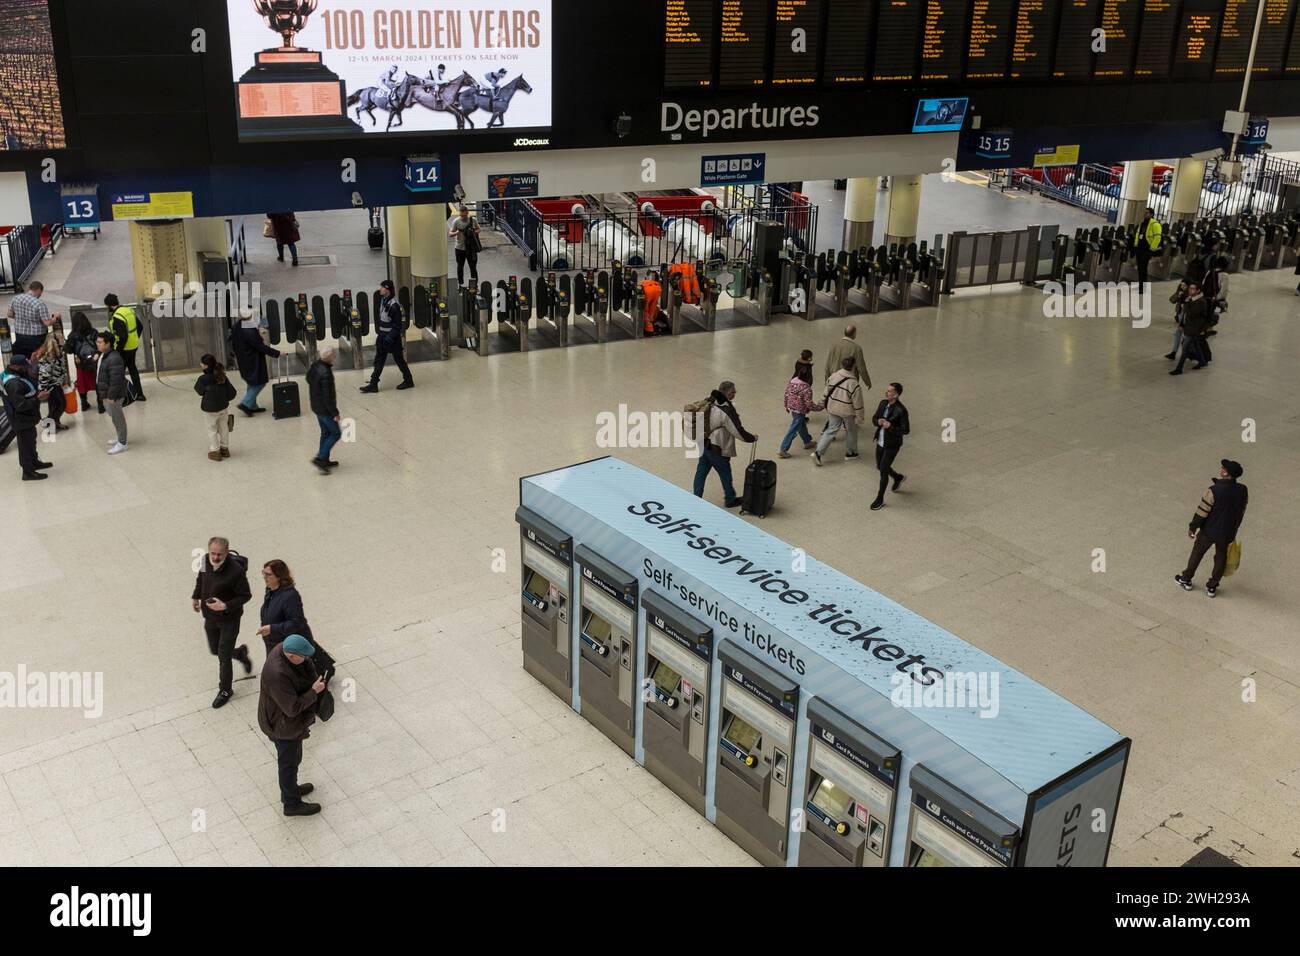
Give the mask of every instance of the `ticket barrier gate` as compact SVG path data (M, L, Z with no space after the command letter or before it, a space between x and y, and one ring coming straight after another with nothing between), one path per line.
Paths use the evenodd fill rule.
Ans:
M593 337L596 342L601 343L608 341L608 327L609 293L607 273L602 272L599 276L592 270L587 270L574 277L572 286L573 292L573 325L575 329L582 328L584 333Z
M455 339L465 348L485 357L489 354L489 338L492 310L493 286L485 280L478 289L473 284L459 288L459 325Z
M643 592L641 602L646 618L646 668L641 697L645 708L641 718L645 767L700 814L705 813L707 732L710 707L710 675L713 652L713 629L677 609L672 603L653 592Z
M1300 220L1289 220L1285 227L1285 234L1277 267L1284 268L1294 267L1300 257Z
M1020 828L919 764L913 767L909 778L912 791L908 837L907 866L912 867L1007 867L1012 865L1020 842Z
M806 824L800 841L798 861L800 866L853 867L883 867L888 865L901 752L816 696L808 701L809 741L804 814Z
M620 329L633 339L640 339L644 337L644 319L645 303L637 273L634 269L624 266L620 261L614 261L608 280L609 296L609 324L614 327ZM605 273L601 273L597 281L602 282Z
M572 285L570 276L549 272L537 280L536 330L550 340L549 344L567 347L571 344L572 336L569 319L572 306Z
M917 304L924 306L937 306L942 292L943 264L943 252L939 245L939 237L936 237L936 246L933 252L929 250L927 242L923 240L918 247L915 243L909 244L905 261L912 263L912 279L910 291Z
M1246 227L1241 265L1242 269L1250 271L1258 271L1263 267L1262 263L1267 240L1266 227L1259 224L1254 224Z
M900 251L897 244L891 244L887 247L883 244L876 251L876 261L881 275L880 302L891 309L908 310L912 307L913 301L911 286L914 278L911 264Z
M716 824L731 839L766 866L786 866L791 805L790 791L799 687L757 658L726 640L719 647L722 678L715 795Z
M668 313L672 335L677 335L689 331L715 331L717 320L717 306L720 290L716 277L706 276L700 280L699 302L694 304L683 301L683 292L678 274L669 274L668 301Z
M1052 239L1052 264L1050 270L1050 278L1054 281L1060 282L1064 280L1068 269L1071 274L1074 269L1069 257L1071 242L1070 237L1064 233L1059 233Z
M497 287L498 295L494 293L495 305L498 310L497 319L498 337L503 340L508 349L512 346L521 352L529 351L529 323L533 307L531 279L526 277L521 280L511 275L508 280L499 281Z
M826 317L842 317L848 315L848 290L850 282L849 256L844 250L837 255L833 249L815 256L810 253L805 257L803 273L807 298L807 311L801 316L807 319Z
M852 308L871 314L878 313L882 307L881 287L883 283L882 272L875 258L874 250L869 247L864 247L849 255L849 285L846 291L847 304Z
M294 344L294 351L304 370L313 364L319 353L319 343L324 337L326 330L325 318L327 314L323 297L317 295L309 302L307 293L299 293L297 300L285 298L283 308L285 339Z
M1101 252L1099 230L1095 228L1090 231L1080 228L1076 233L1073 259L1076 282L1096 282L1101 262Z
M1250 229L1239 227L1228 231L1227 236L1227 247L1220 252L1229 260L1228 273L1238 273L1244 268L1250 243Z
M1175 248L1166 238L1161 241L1160 247L1152 254L1148 264L1148 276L1153 281L1162 281L1172 278L1175 255Z
M1099 262L1097 272L1098 280L1108 282L1120 282L1123 271L1128 247L1121 230L1117 227L1107 227L1102 230L1099 245Z
M581 569L578 686L581 714L629 755L635 755L635 728L636 700L635 671L639 654L637 636L638 580L582 545L574 549L574 556Z
M733 300L733 315L741 319L747 319L762 325L770 324L774 296L778 293L773 278L766 268L752 269L741 261L731 261L726 268L735 276L729 290ZM726 323L725 327L734 327L744 323L735 321Z
M418 286L414 290L413 323L421 332L422 339L432 350L432 359L437 360L448 360L451 356L451 312L442 290L442 282L435 277L428 287Z
M364 294L354 301L352 290L344 289L341 295L331 294L329 305L331 336L336 339L340 360L345 354L350 356L353 368L359 370L364 368L364 358L363 339L369 332L369 311L367 298Z
M522 609L522 648L524 668L566 703L571 705L571 630L569 618L569 600L573 590L571 537L527 508L520 506L514 515L521 532Z
M1261 253L1259 269L1272 269L1277 268L1282 264L1283 252L1289 232L1287 224L1283 222L1270 222L1264 226L1264 245Z

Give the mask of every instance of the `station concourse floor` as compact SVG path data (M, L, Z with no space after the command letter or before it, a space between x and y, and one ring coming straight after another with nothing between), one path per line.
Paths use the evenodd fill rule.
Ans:
M308 465L318 438L314 419L237 418L230 461L211 463L191 374L146 381L148 403L130 408L131 451L106 457L107 419L85 414L41 454L56 465L48 482L20 484L15 452L1 456L0 670L103 672L105 704L99 720L71 710L8 709L0 722L0 864L752 865L749 857L521 669L516 508L519 477L610 453L689 488L694 466L680 450L597 448L597 412L677 410L726 378L738 383L737 407L770 458L787 426L780 398L799 349L813 348L819 365L842 323L777 318L770 327L483 358L458 350L450 362L415 365L416 390L398 394L391 369L379 395L358 395L361 372L338 371L341 412L356 421L356 441L336 449L343 466L326 478ZM1044 318L1042 294L1018 288L964 292L933 308L858 318L877 401L887 381L903 381L913 429L897 465L910 479L880 513L866 510L876 483L869 456L849 464L837 442L820 470L804 455L780 463L777 507L761 526L1021 670L1134 739L1110 864L1178 866L1208 846L1244 865L1294 865L1300 848L1295 812L1300 794L1300 681L1297 478L1300 474L1299 302L1290 269L1236 275L1210 370L1169 378L1167 286L1157 285L1152 328L1117 320ZM330 723L313 727L300 779L314 783L323 814L287 820L279 811L274 752L255 721L263 648L254 634L259 566L277 556L292 567L314 632L356 690ZM224 709L211 710L217 671L190 603L193 554L218 534L250 558L255 597L243 627L257 667ZM1215 600L1174 586L1189 549L1185 526L1222 457L1242 460L1253 500L1242 531L1244 562ZM1258 441L1242 443L1242 419L1256 420ZM944 419L955 421L956 442L940 440ZM1093 571L1096 548L1105 549L1106 571Z

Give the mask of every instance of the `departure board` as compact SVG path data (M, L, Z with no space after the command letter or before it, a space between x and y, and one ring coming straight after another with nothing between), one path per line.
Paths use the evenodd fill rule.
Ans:
M921 79L941 81L960 79L966 34L966 18L967 0L925 0L922 23Z
M1226 0L1215 65L1215 76L1243 76L1248 58L1258 6L1256 0ZM1253 74L1274 75L1280 74L1291 10L1292 0L1264 0L1264 12L1253 67Z
M1127 77L1131 73L1138 19L1141 9L1142 0L1102 0L1100 26L1104 31L1105 49L1095 54L1094 77Z
M665 87L711 87L713 78L714 0L665 0L666 15L665 28Z
M922 9L925 0L880 0L876 31L875 64L872 78L876 81L911 81L915 79L917 42L920 31Z
M1143 0L1143 10L1139 36L1138 53L1134 67L1134 77L1166 78L1169 74L1169 66L1176 29L1177 0Z
M830 0L827 23L822 81L829 84L861 83L867 80L867 61L869 49L872 6L871 0Z
M1184 0L1176 39L1172 75L1174 79L1201 78L1211 75L1222 0Z
M822 0L775 0L775 22L773 38L773 83L780 85L813 84L818 78L817 65L820 51Z
M1300 74L1300 10L1293 20L1284 71L1291 79Z
M973 0L967 45L966 76L967 80L1004 79L1008 72L1008 62L1011 46L1012 17L1015 0Z
M1057 42L1052 75L1057 78L1078 79L1090 76L1092 68L1092 32L1097 26L1098 0L1063 0L1057 35Z
M762 85L766 80L766 59L769 0L721 0L720 36L721 40L720 56L719 85L724 87L753 86Z
M1020 0L1017 6L1011 53L1011 77L1017 79L1047 79L1050 70L1051 34L1055 10L1055 5L1047 0Z

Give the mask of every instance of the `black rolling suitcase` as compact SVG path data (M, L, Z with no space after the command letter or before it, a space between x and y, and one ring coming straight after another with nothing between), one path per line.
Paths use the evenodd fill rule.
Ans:
M751 459L746 469L743 493L740 513L765 517L773 507L777 480L777 469L776 462L771 460L755 460L756 442L751 447Z
M12 426L5 410L0 407L0 454L3 454L14 440L16 436L16 432Z
M301 408L299 384L290 380L283 373L284 355L278 361L278 379L273 385L272 397L273 413L273 418L277 420L297 417L301 416Z

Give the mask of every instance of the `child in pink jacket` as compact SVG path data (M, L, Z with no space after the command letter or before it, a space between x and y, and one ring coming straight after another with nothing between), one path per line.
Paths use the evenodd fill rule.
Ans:
M786 387L784 397L785 408L792 416L792 423L780 446L779 457L785 459L790 458L789 449L796 435L803 440L805 449L815 448L807 427L807 416L812 411L820 411L825 407L815 403L813 399L812 382L812 351L804 349L796 363L793 376Z

